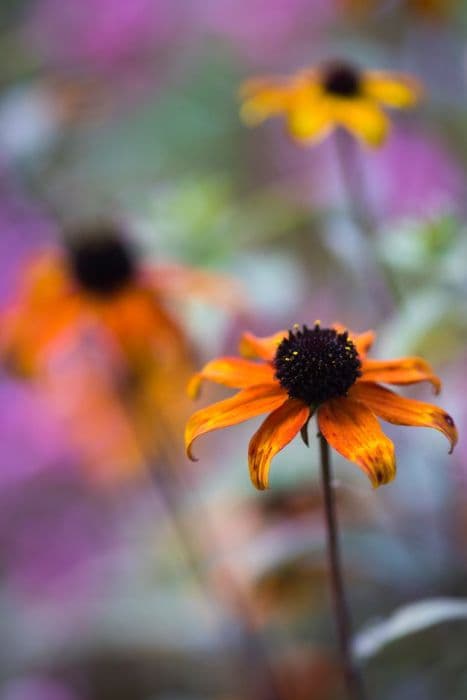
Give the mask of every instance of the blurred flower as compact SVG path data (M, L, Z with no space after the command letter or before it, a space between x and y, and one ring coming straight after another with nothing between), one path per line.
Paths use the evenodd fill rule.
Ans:
M316 35L336 15L336 8L327 0L201 0L197 8L198 22L202 22L209 32L213 32L227 38L251 59L264 62L290 49L291 43L297 44L303 32L309 41L310 33Z
M225 279L196 270L174 266L147 268L138 263L130 246L110 224L78 231L70 240L66 251L52 250L36 257L24 271L22 288L3 314L1 350L6 365L22 376L41 376L77 442L93 448L85 461L91 460L95 472L102 463L121 474L131 472L146 459L152 460L176 455L183 423L187 415L184 386L192 370L192 351L187 337L167 307L167 296L186 298L194 294L234 305L239 302L227 302L227 296L235 296L235 288Z
M59 0L37 0L27 21L26 38L30 48L34 47L50 62L57 66L68 68L75 67L90 73L120 72L120 76L135 66L141 67L143 61L149 65L149 58L155 55L156 50L173 39L182 15L183 6L176 0L106 0L96 3L92 0L69 0L65 4Z
M439 391L441 382L422 358L412 357L390 360L371 360L366 357L375 337L371 331L358 335L351 335L340 326L322 329L317 321L313 329L294 327L293 331L282 331L263 339L245 332L240 343L240 351L244 356L261 360L257 363L243 358L225 357L209 362L190 382L189 391L194 397L204 379L242 390L233 397L199 410L190 419L184 432L187 455L193 460L192 444L195 439L208 432L241 422L272 410L249 443L250 478L258 489L267 488L270 463L273 457L299 433L308 445L307 425L315 410L320 432L332 447L363 469L375 487L391 481L396 473L394 445L381 430L376 416L394 424L431 427L443 432L450 441L452 450L457 440L457 431L451 417L437 406L401 397L376 382L404 385L428 381Z
M401 109L413 107L421 97L422 89L420 84L410 76L380 71L362 71L345 62L331 62L320 67L302 70L290 78L254 78L244 82L240 93L243 100L241 115L247 124L253 126L262 122L269 117L283 114L286 118L288 130L293 138L303 144L318 142L338 126L345 128L365 143L374 147L380 146L386 138L389 128L389 122L380 105Z

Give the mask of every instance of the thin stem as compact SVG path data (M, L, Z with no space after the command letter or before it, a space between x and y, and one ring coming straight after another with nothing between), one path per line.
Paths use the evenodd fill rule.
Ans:
M373 298L379 306L378 310L384 314L393 311L395 304L400 302L400 293L390 270L379 254L375 236L377 227L376 221L365 186L365 178L360 155L357 151L357 146L351 136L343 131L336 131L335 138L336 155L341 174L341 181L346 194L348 208L357 230L361 237L360 247L363 261L366 265L365 275Z
M339 546L338 531L334 493L332 486L332 481L329 446L325 438L320 433L320 451L327 538L327 543L332 593L339 648L347 692L349 700L364 700L366 696L360 674L352 658L351 643L351 621L345 595Z

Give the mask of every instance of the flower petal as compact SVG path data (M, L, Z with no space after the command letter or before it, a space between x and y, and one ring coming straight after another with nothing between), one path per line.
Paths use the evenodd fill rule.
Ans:
M294 399L289 399L268 416L251 439L249 446L249 466L251 481L256 488L262 490L268 488L268 478L271 459L292 440L310 417L310 408L301 401Z
M371 71L363 76L363 81L362 90L365 95L387 106L401 109L412 107L418 103L423 94L423 89L421 84L415 79L410 76L376 71Z
M450 415L440 408L430 404L399 396L390 390L373 383L356 383L349 392L351 398L362 402L378 416L384 420L397 425L403 425L435 428L444 434L450 442L452 451L457 442L458 436L454 422Z
M439 393L441 386L441 381L434 373L430 365L424 359L417 357L407 357L389 360L382 360L366 359L362 364L362 375L359 382L369 382L386 383L398 385L406 385L429 381L434 387L435 393Z
M188 393L191 398L196 398L199 392L200 386L203 380L209 380L229 387L241 389L261 384L274 383L274 368L269 364L252 362L242 358L232 357L222 357L211 361L206 364L201 371L195 374L191 379L188 386Z
M297 140L309 143L315 143L325 138L334 125L327 106L326 100L323 96L316 99L300 99L297 97L294 101L293 107L288 111L287 124L289 133Z
M249 358L258 358L269 361L272 361L276 352L277 348L280 343L288 334L288 330L282 330L272 335L265 337L258 337L248 331L242 334L239 345L239 351L242 356Z
M343 456L359 465L368 476L374 487L390 482L396 475L396 466L393 442L383 433L375 416L364 404L346 397L342 397L325 402L318 408L318 422L320 431L330 445Z
M206 407L193 414L188 422L185 432L185 447L187 455L191 460L196 461L191 451L191 447L194 440L205 433L239 423L261 414L274 410L284 403L288 397L286 392L277 384L267 384L247 388L239 392L234 396Z
M368 145L372 147L378 147L384 142L389 130L389 121L385 114L375 101L364 98L333 98L331 115L336 124L343 126Z
M243 101L240 112L240 115L245 124L249 126L254 126L262 122L269 117L279 114L285 111L290 102L291 92L291 86L286 80L278 78L254 78L243 83L240 89L240 96Z

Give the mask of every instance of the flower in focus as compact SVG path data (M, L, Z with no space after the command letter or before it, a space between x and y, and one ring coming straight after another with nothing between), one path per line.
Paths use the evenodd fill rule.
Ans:
M111 224L77 231L64 251L52 250L35 257L23 273L23 287L0 319L2 330L0 351L7 366L22 376L41 377L65 421L70 427L79 445L93 445L84 461L91 464L93 474L102 473L111 465L114 472L133 473L136 465L172 455L176 458L180 432L188 414L188 404L183 402L184 386L193 370L191 346L183 330L167 307L167 298L188 297L195 294L221 302L236 292L226 280L197 270L175 266L152 268L139 264L130 246Z
M421 97L421 85L410 76L380 71L361 71L354 66L344 62L331 62L316 68L305 69L288 78L254 78L245 82L241 88L240 94L243 101L241 115L246 124L254 126L273 116L285 115L288 131L294 139L303 144L312 144L321 140L337 127L343 127L369 146L376 147L383 143L389 131L389 120L381 107L385 106L399 109L413 107Z
M252 438L249 445L249 467L251 480L258 489L267 489L271 459L300 432L308 445L307 425L315 412L320 432L331 446L343 456L357 464L368 476L374 487L387 483L395 477L396 466L393 442L381 431L377 417L394 424L431 427L443 432L451 443L451 452L457 441L457 432L452 418L443 410L433 405L399 396L379 383L405 385L428 381L439 392L440 381L427 362L417 357L388 360L367 359L367 354L375 337L371 331L358 335L351 335L339 325L323 329L317 321L313 328L295 326L292 331L281 331L269 337L259 338L249 333L243 335L239 346L243 358L225 357L210 361L189 383L189 393L195 397L204 379L241 390L235 396L202 409L192 415L186 427L185 443L188 456L193 460L192 445L194 440L205 433L239 423L264 413L270 413Z

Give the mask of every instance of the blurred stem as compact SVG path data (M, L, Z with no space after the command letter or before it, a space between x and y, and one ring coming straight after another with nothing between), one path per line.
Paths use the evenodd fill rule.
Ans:
M341 175L341 181L346 195L349 212L360 238L359 244L361 257L365 266L364 273L367 280L369 290L378 307L378 311L384 315L392 312L395 306L400 304L401 296L391 271L379 254L376 238L377 224L372 211L365 185L365 174L362 167L361 155L358 149L358 145L350 134L338 129L335 135L335 144L338 164Z
M364 700L366 696L360 674L352 658L351 641L351 622L344 589L339 543L335 501L332 482L329 445L324 437L319 434L320 446L321 466L326 526L328 557L329 563L334 611L341 660L347 692L349 700Z
M250 677L250 685L254 687L251 696L261 700L282 700L282 695L277 678L267 652L258 632L250 602L230 570L225 566L223 570L223 585L227 594L234 600L237 617L236 621L242 638L242 648L246 670L243 682ZM158 464L151 471L153 482L168 513L184 554L186 563L199 586L208 594L212 591L217 599L221 596L213 590L213 585L206 574L201 562L204 557L199 547L197 534L187 523L181 509L179 495L184 485L172 472ZM205 510L200 513L203 524L203 535L212 546L216 539L210 527L209 513ZM200 508L198 500L198 512Z

